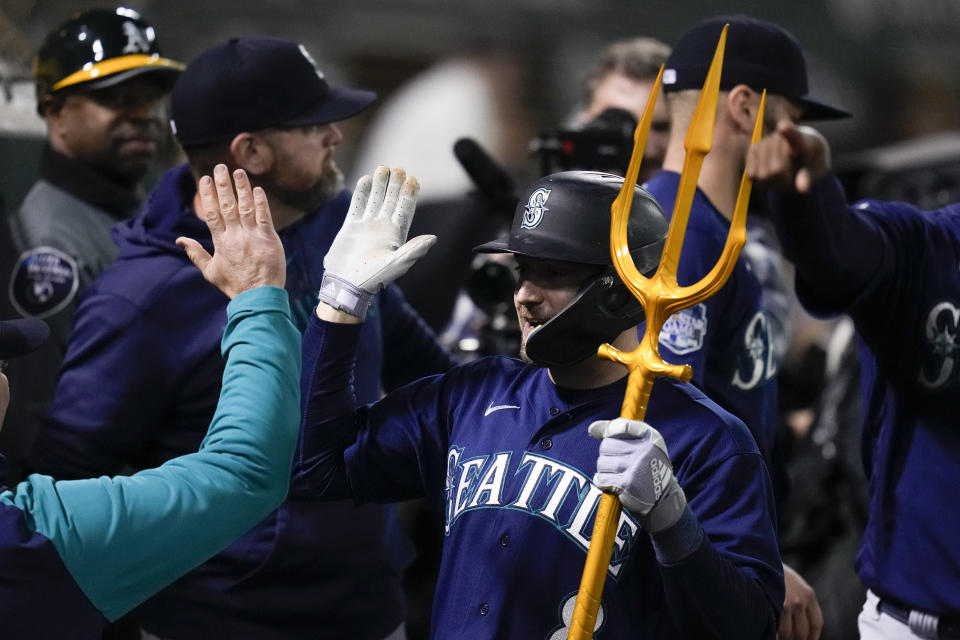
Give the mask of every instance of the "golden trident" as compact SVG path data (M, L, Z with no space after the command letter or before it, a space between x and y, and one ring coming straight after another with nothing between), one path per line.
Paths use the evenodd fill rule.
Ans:
M614 264L621 279L643 306L646 318L645 332L639 346L631 352L623 352L606 343L599 348L598 355L625 365L629 371L627 390L622 404L621 417L636 420L644 419L654 380L659 376L670 376L686 383L692 376L691 366L667 364L658 353L658 340L663 324L674 313L703 301L723 286L733 269L746 239L745 226L747 206L752 182L743 174L728 235L720 260L701 281L689 286L677 286L677 268L691 206L704 157L710 151L718 102L721 69L728 24L723 29L695 111L684 142L686 153L677 195L662 256L656 273L649 279L639 273L630 255L627 240L628 219L641 162L663 74L661 68L635 133L635 143L624 183L611 208L610 248ZM568 640L591 640L593 634L621 511L619 499L612 492L604 492L599 503L592 536L568 634ZM761 138L766 91L762 95L750 144L756 144Z

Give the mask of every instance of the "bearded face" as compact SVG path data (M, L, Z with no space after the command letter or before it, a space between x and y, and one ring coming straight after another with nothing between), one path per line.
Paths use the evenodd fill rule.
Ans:
M330 201L343 189L343 175L333 159L335 149L342 137L338 128L333 124L325 124L272 130L266 137L273 153L273 162L269 171L255 177L255 182L266 191L270 200L279 202L304 213L313 211Z
M343 189L344 181L343 175L331 156L326 156L319 174L314 176L312 180L307 175L298 175L284 167L277 166L266 174L258 178L258 182L269 195L270 199L279 201L290 207L305 212L314 211L333 199Z

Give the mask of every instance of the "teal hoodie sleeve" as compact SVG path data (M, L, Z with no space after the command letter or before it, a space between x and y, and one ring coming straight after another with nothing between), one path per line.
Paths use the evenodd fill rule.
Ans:
M239 294L227 307L228 319L221 346L226 362L218 407L199 452L172 459L160 467L139 472L133 476L56 482L48 476L32 475L2 498L23 511L29 527L50 539L73 578L94 605L112 621L226 546L277 507L286 496L299 423L300 334L291 321L287 293L279 288L263 287Z

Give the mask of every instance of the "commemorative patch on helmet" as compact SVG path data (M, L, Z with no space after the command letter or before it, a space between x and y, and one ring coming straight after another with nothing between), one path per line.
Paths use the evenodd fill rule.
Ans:
M59 311L69 304L74 297L79 285L79 275L77 263L71 256L58 249L51 247L38 247L25 252L20 256L12 273L9 285L9 297L15 309L24 316L41 318L49 316Z
M677 355L683 355L697 351L703 347L707 326L707 319L706 306L703 302L691 307L674 313L664 324L659 337L659 344L665 346Z
M531 194L525 207L521 227L528 229L534 229L539 225L543 217L544 212L550 210L545 206L552 189L538 188Z

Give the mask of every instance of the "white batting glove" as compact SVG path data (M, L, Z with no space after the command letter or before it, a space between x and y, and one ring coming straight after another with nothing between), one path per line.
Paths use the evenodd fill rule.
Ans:
M419 186L415 177L406 175L403 169L378 165L373 177L363 176L357 183L345 221L324 260L325 270L318 299L336 309L362 319L374 294L405 273L416 260L423 256L436 241L436 236L426 235L405 241L414 213Z
M618 496L622 505L639 518L644 529L651 534L668 528L679 520L686 507L685 494L673 475L672 466L662 435L650 425L642 421L619 418L612 420L596 421L589 426L589 435L601 440L594 483L600 488L611 492Z

